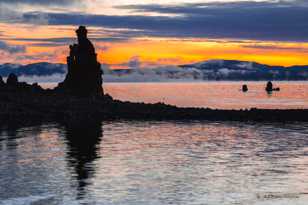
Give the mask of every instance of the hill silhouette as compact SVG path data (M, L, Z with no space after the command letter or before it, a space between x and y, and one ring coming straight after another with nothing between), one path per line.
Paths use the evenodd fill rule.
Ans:
M104 78L106 82L115 82L119 81L132 82L151 82L160 81L192 80L204 81L221 80L230 80L234 81L241 80L249 81L262 80L266 81L281 80L290 80L294 81L299 80L308 80L308 66L292 66L288 67L278 66L270 66L268 65L245 61L225 60L210 60L192 64L176 66L165 66L141 68L136 68L132 67L127 69L109 69L107 65L101 65L105 73ZM6 77L11 73L24 77L33 81L36 79L47 79L51 82L59 82L59 79L64 79L64 77L67 73L67 65L63 64L56 64L43 62L25 65L11 64L4 64L0 65L0 75Z

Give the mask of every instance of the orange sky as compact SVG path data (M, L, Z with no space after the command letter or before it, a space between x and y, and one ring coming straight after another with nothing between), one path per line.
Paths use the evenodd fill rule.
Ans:
M126 41L112 42L94 41L100 61L114 68L125 68L127 63L132 59L138 59L143 67L159 65L174 65L190 63L212 59L230 59L252 61L272 65L281 65L285 66L298 65L308 65L308 43L256 41L229 39L184 38L180 39L172 38L158 38L146 37L132 38ZM22 45L26 48L25 52L10 54L2 52L2 56L0 63L30 63L43 61L64 63L68 52L68 44L74 42L73 40L57 45L45 45L46 41L39 41L39 39L75 37L74 27L68 26L40 26L18 25L13 27L3 23L0 26L3 37L9 45ZM90 37L111 37L111 34L105 33L93 35L95 28L89 28L90 32ZM35 41L27 40L22 40L25 38L35 38Z
M308 65L308 45L306 25L308 6L304 1L290 1L248 0L244 2L240 0L141 0L137 2L133 0L119 0L115 1L95 0L82 0L58 1L36 0L26 1L19 0L15 1L0 1L0 63L14 63L23 64L39 62L65 63L69 44L74 43L76 27L80 24L85 24L89 30L89 35L95 46L101 63L107 64L114 68L126 68L132 62L142 67L183 64L215 59L254 61L262 64L287 66L296 65ZM157 36L171 36L165 38ZM271 15L273 10L276 15ZM277 39L271 41L267 39Z
M286 66L295 65L307 65L308 53L308 44L267 42L257 42L247 41L239 43L232 43L227 40L224 42L212 42L205 39L198 39L198 41L191 39L184 41L181 39L155 39L136 39L129 42L110 44L105 52L101 52L100 55L101 60L109 64L118 64L123 63L137 55L141 61L144 62L163 64L182 64L195 62L212 59L230 59L250 61L255 61L261 63L272 65L282 65ZM255 48L257 45L263 48ZM280 48L270 48L275 46Z

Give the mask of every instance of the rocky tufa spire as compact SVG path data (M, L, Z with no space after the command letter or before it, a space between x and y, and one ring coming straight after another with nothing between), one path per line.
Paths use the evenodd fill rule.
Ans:
M88 96L103 96L102 79L102 75L101 64L97 60L97 54L95 53L95 49L93 45L87 36L88 31L85 26L80 26L76 31L78 42L78 44L70 45L70 54L67 59L68 72L64 82L60 83L56 89L56 91L63 92L70 95L85 97Z

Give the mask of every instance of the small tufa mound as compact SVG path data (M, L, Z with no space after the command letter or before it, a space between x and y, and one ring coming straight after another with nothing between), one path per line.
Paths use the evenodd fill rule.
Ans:
M265 90L267 91L265 92L272 93L274 91L280 91L280 88L279 87L275 88L273 87L273 83L270 81L269 81L266 86Z
M10 86L17 86L18 84L18 77L13 73L9 74L9 75L7 79L7 85Z
M6 84L5 83L3 80L2 76L0 76L0 87L2 87Z
M245 83L242 87L242 92L248 92L248 87Z

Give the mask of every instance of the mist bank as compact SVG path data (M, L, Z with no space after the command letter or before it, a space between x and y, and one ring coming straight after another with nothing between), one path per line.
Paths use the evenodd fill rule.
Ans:
M111 69L106 65L102 65L102 69L104 73L104 82L180 82L224 80L239 81L250 81L273 80L308 80L308 66L295 66L287 67L266 65L253 62L230 60L211 60L193 64L174 66L167 66L143 68L116 69ZM60 82L64 80L66 73L66 64L54 64L45 62L43 63L38 63L25 65L13 64L4 64L0 65L0 75L5 79L10 73L14 73L19 77L20 81L23 81L31 83L36 82Z

